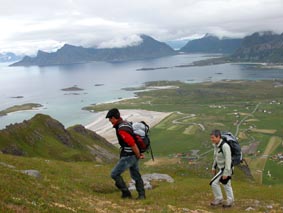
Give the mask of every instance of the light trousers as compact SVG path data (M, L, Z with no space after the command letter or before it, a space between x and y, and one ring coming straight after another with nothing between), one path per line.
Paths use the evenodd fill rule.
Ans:
M212 178L211 185L214 196L214 199L217 200L223 200L223 197L220 184L222 185L223 185L224 190L227 198L227 203L229 203L229 204L234 202L234 198L233 191L231 183L231 179L226 183L228 184L221 184L220 181L221 177L222 179L222 171L220 171Z

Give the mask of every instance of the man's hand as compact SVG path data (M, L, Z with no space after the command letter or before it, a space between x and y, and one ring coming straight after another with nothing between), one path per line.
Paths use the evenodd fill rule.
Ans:
M224 180L228 178L228 176L222 176L223 181Z
M212 175L216 175L216 170L214 169L211 170Z
M146 156L142 153L141 152L139 159L144 159L145 157Z

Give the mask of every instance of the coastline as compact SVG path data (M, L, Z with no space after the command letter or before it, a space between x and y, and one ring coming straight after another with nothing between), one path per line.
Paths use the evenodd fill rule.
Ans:
M162 120L171 114L173 112L158 112L154 111L142 110L135 109L135 110L122 109L120 110L121 116L124 120L135 122L141 121L145 121L150 127L150 128L156 125ZM96 117L94 121L84 127L95 132L103 137L108 141L113 144L117 144L116 134L110 122L104 117L107 113L107 111L96 112Z
M162 121L165 118L173 112L161 112L145 110L137 109L119 109L122 119L133 122L145 121L149 126L150 128L156 125ZM116 137L116 133L113 128L110 122L105 117L108 111L102 111L98 112L95 112L95 120L89 124L85 125L85 128L91 130L95 132L103 137L112 144L117 144L118 142ZM144 89L140 90L137 89L137 91L141 91L160 90L165 89L180 88L177 86L169 85L167 86L149 86ZM105 102L96 104L99 105L110 103L114 103L125 100L136 99L140 97L134 96L125 98L112 100ZM92 112L94 111L88 110Z

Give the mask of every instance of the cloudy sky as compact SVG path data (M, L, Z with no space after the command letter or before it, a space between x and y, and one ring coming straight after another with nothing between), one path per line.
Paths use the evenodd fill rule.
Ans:
M283 0L0 0L0 53L10 51L20 54L35 54L39 49L50 52L59 48L65 43L87 47L119 47L138 43L140 41L139 34L147 34L160 41L165 41L189 38L198 38L207 33L214 34L221 37L242 37L257 31L271 30L277 33L283 33Z

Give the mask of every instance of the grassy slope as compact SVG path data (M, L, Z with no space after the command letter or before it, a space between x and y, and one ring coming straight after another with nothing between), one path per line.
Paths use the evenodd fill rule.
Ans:
M41 178L37 179L27 176L9 168L0 165L0 208L1 212L97 212L142 212L184 212L184 209L199 210L211 212L222 212L222 208L212 208L208 205L213 196L208 185L209 178L203 178L192 172L182 164L150 167L143 165L141 169L143 173L150 172L155 172L166 173L172 176L176 182L172 183L160 182L153 182L154 189L147 192L147 198L145 201L121 200L120 195L109 177L109 173L113 165L107 164L95 164L87 162L66 162L33 158L16 157L5 155L0 155L0 162L4 162L10 165L14 165L18 169L38 169L41 173ZM282 188L269 187L235 179L233 182L235 195L237 199L236 204L229 212L243 212L246 208L251 207L255 208L257 213L266 211L268 205L272 205L275 210L279 210L283 205L281 197L283 190ZM124 178L129 181L129 176L127 173ZM133 192L135 197L137 192Z
M81 126L70 127L67 131L63 125L49 116L41 114L37 114L31 119L22 123L10 126L5 129L0 131L0 149L3 153L7 153L32 157L41 157L49 159L53 159L69 161L89 161L97 159L95 158L101 158L105 161L108 159L99 154L102 152L111 155L118 149L109 144L105 139L85 129ZM92 147L95 151L95 146L99 146L100 148L99 152L92 154L87 146Z

